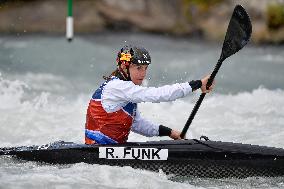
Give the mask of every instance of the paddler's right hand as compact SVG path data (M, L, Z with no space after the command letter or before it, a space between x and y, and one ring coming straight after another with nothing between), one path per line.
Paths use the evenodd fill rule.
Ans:
M180 138L181 132L174 130L172 130L171 133L170 138L174 139L175 140L181 140L181 136Z

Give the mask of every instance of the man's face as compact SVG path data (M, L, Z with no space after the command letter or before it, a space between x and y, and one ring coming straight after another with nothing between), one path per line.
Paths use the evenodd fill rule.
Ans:
M129 68L130 77L133 83L137 85L141 85L146 75L147 71L148 65L143 65L131 64L130 63Z

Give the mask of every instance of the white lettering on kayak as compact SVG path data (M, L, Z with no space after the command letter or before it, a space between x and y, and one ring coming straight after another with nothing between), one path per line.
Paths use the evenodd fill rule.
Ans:
M127 159L146 160L167 160L168 158L168 149L152 148L139 148L121 147L99 147L99 158L110 159Z

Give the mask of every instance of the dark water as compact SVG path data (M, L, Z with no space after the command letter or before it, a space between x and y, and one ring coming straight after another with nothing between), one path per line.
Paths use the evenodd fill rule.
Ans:
M161 36L125 34L115 35L106 35L78 37L71 43L67 43L65 39L61 37L44 37L38 36L20 37L16 38L12 37L7 37L1 38L0 55L0 67L2 74L6 77L23 76L25 80L28 74L34 75L49 74L58 77L62 77L67 79L68 90L73 89L73 92L89 92L92 85L97 86L102 80L102 76L110 74L115 68L115 58L118 50L125 44L135 44L143 46L149 50L152 57L152 64L149 70L148 77L149 84L154 86L200 78L212 71L219 57L222 44L209 44L203 41L181 38L176 39ZM283 89L284 73L283 75L284 59L284 47L254 47L248 46L225 61L217 77L218 87L217 92L222 94L235 93L242 91L251 91L261 86L270 89Z

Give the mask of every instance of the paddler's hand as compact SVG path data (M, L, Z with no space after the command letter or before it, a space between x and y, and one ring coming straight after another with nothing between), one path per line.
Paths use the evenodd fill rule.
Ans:
M180 133L181 135L181 132L174 130L172 130L171 133L170 138L174 139L175 140L181 140Z
M210 77L210 75L208 75L202 79L201 80L202 84L201 89L202 93L207 93L211 92L215 85L215 79L212 84L207 91L206 87L207 83Z

